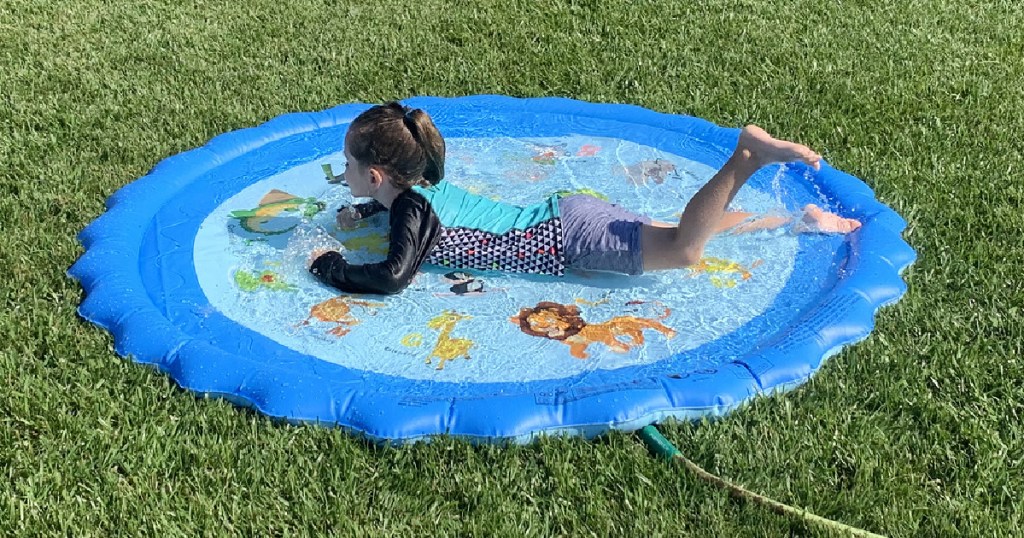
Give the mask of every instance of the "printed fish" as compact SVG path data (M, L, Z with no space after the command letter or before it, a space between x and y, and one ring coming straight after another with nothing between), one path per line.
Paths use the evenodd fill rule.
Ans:
M662 184L668 176L676 174L677 170L675 164L663 159L642 161L625 168L625 172L628 178L636 185L644 185L650 180L657 184Z
M234 273L234 279L236 284L242 291L253 292L262 289L266 289L274 291L295 291L297 288L283 281L277 273L267 270L258 273L239 270Z
M310 218L324 209L326 205L315 198L302 198L274 188L266 194L259 202L259 206L253 209L232 211L229 216L238 220L243 229L250 232L265 235L275 235L289 232L298 225L297 217Z
M759 259L752 263L749 268L730 260L713 257L704 257L696 264L689 267L692 278L705 273L711 275L711 281L714 286L720 288L731 288L735 287L737 283L734 279L726 277L721 277L716 275L736 275L742 280L749 280L752 276L751 271L762 264L763 260Z
M589 195L604 201L609 201L609 197L601 192L588 188L581 188L577 189L572 189L560 190L551 194L562 198L579 194Z
M534 163L546 165L552 165L556 164L556 160L560 157L564 156L566 152L566 144L559 144L552 146L534 146L535 155L532 158Z

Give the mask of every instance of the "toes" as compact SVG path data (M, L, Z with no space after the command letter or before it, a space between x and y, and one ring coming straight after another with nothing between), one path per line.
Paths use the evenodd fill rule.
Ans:
M822 227L828 231L840 233L850 233L856 230L861 226L860 222L853 219L849 219L836 217L833 222L822 223L826 225Z
M800 222L794 226L794 231L798 233L806 233L810 232L823 233L841 233L843 234L853 232L861 227L861 223L855 219L844 218L832 213L827 213L815 204L807 204L804 208L804 215Z
M802 210L807 214L813 216L820 216L823 212L821 208L815 204L807 204Z
M812 167L816 170L820 170L820 161L821 157L819 155L808 148L803 147L799 150L800 160Z

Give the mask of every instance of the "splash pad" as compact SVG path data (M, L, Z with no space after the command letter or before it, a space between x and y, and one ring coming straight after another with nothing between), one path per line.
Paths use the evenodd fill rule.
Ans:
M373 439L400 442L447 434L482 440L527 441L537 435L559 433L592 436L612 429L631 430L671 417L684 419L725 414L758 394L791 389L806 380L832 353L869 335L875 311L905 293L899 274L916 256L900 236L905 221L877 201L865 183L825 165L818 173L802 165L768 167L753 176L733 204L746 211L789 213L811 202L863 222L862 228L847 236L763 232L713 238L701 263L693 268L634 276L574 272L563 278L527 276L426 266L406 291L396 296L348 295L318 284L302 266L310 246L339 245L353 263L377 261L386 255L386 215L368 219L353 231L334 228L334 208L352 201L346 188L324 182L323 165L343 166L342 143L347 125L368 106L352 104L312 114L287 114L256 128L220 135L202 148L169 158L110 198L107 212L80 234L87 251L70 272L87 290L80 315L112 332L118 353L160 368L189 390L224 397L272 416L344 427ZM688 199L727 159L740 133L694 118L662 114L626 105L599 105L561 99L518 99L484 96L453 99L413 98L404 103L429 111L448 143L446 180L472 192L509 203L529 205L555 192L591 194L663 221L675 221Z

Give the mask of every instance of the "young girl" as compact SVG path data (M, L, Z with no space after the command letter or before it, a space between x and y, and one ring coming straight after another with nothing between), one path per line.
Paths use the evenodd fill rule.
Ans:
M393 102L366 110L353 121L345 137L344 150L347 163L343 177L354 197L371 197L374 202L341 208L337 218L339 227L350 228L357 220L388 209L390 225L390 242L387 258L380 263L350 265L339 252L318 250L310 255L309 271L323 282L346 292L392 294L404 290L424 262L452 268L563 275L566 268L639 274L645 271L688 267L698 262L711 235L721 232L741 233L790 225L791 218L726 211L739 189L758 169L772 163L802 161L818 170L820 156L803 145L777 140L755 125L744 128L731 158L688 203L677 225L655 222L588 195L556 196L526 207L513 206L472 194L444 181L445 141L427 113ZM858 229L860 222L842 218L809 204L801 220L793 224L793 231L845 233Z

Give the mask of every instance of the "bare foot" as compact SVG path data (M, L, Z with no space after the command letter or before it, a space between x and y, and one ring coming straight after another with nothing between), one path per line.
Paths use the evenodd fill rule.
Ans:
M799 144L776 139L759 127L752 125L747 125L741 132L736 150L737 154L746 150L759 166L763 166L774 163L781 163L797 161L803 162L811 166L816 170L820 169L820 156L809 148Z
M852 232L860 228L861 223L854 219L844 218L832 213L826 212L814 204L810 204L804 207L804 214L801 220L793 226L794 233L835 233L844 234Z

